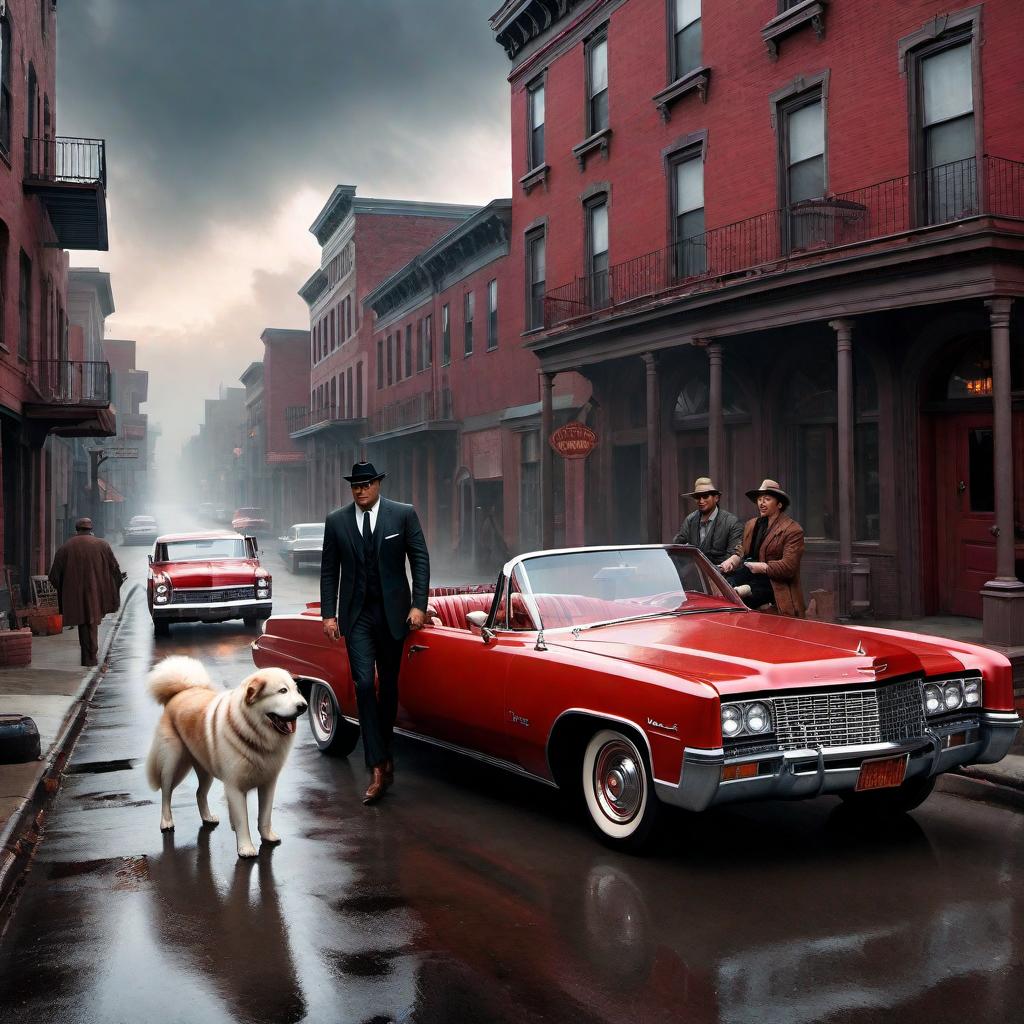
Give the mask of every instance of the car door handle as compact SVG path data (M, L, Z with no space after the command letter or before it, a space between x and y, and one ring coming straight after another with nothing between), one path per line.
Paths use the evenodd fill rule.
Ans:
M416 653L429 650L429 646L414 644L409 646L407 656L410 660Z

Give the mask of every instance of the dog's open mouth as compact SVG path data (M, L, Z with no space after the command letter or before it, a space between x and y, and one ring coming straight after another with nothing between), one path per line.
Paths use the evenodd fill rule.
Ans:
M297 725L297 716L290 718L285 718L269 711L267 716L274 728L280 733L284 735L290 735L296 732Z

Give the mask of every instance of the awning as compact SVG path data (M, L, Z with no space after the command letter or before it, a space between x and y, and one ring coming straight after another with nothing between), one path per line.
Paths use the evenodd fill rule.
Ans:
M125 498L113 485L109 484L101 478L98 481L102 501L119 502L124 502Z

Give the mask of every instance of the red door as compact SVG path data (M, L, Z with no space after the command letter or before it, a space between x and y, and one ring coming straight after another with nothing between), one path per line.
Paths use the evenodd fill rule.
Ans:
M992 432L992 416L985 414L964 414L944 417L937 423L936 478L936 505L938 513L937 574L941 612L980 618L982 614L981 587L996 574L995 538L990 531L995 522Z

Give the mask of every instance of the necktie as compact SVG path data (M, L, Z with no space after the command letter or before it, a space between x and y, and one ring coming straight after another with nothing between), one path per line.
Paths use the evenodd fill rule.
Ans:
M372 534L370 520L370 512L365 510L362 527L362 535L365 549L368 553L372 548Z

